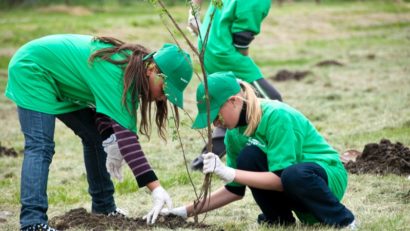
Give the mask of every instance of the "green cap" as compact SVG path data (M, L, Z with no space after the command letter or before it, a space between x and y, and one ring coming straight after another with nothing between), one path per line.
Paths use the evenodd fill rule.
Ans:
M220 109L231 96L235 95L240 92L240 86L232 72L215 72L217 73L210 74L207 79L208 85L208 92L210 100L210 122L212 123L216 118L218 114ZM198 129L207 127L207 105L206 101L205 88L203 82L198 86L196 94L198 113L192 127Z
M163 47L157 51L149 54L142 59L146 60L152 56L154 61L164 76L164 91L166 96L172 103L181 108L183 108L183 92L192 78L193 70L192 66L192 62L189 54L174 44L167 44L169 43L163 45Z

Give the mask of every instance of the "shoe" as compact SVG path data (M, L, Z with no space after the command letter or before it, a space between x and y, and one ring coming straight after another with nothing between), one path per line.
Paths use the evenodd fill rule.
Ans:
M257 223L260 225L272 225L272 222L266 218L266 216L262 213L258 215L257 219Z
M40 223L38 224L30 225L25 227L19 230L22 231L59 231L55 229L48 226L47 224Z
M357 223L356 225L356 220L353 220L353 221L343 229L348 230L357 230L358 228Z
M288 217L285 221L285 219L280 220L279 217L277 220L273 220L269 219L265 216L266 215L262 213L258 215L257 219L257 223L260 225L264 225L270 227L275 225L288 226L294 225L296 221L295 220L293 216L292 217Z
M126 218L127 216L127 212L119 208L117 208L113 211L105 214L106 215L109 217L113 217Z
M224 137L219 137L215 138L212 138L212 152L219 156L219 158L222 158L226 153L226 151L224 143ZM202 154L207 153L207 144L202 150L201 155L200 155L194 159L191 163L191 169L193 170L197 170L202 171L203 165L203 161Z

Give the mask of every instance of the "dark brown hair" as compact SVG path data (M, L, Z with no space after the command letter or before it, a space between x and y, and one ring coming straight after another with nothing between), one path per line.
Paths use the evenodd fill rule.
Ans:
M123 67L124 71L123 84L122 103L131 114L136 117L137 111L136 104L140 103L141 117L139 131L142 134L150 138L151 130L151 108L149 78L146 78L147 68L153 63L158 71L159 71L154 62L152 57L145 60L142 59L150 52L144 46L136 44L127 44L115 38L109 37L95 37L93 40L113 45L110 47L99 49L90 56L89 61L92 62L98 58ZM158 135L165 140L166 129L168 113L167 101L156 101L156 108L155 121L158 127ZM174 105L175 116L176 124L179 125L179 115L177 107ZM111 58L116 54L120 54L124 59L120 60ZM132 104L132 108L128 108L128 103ZM129 94L130 99L126 99ZM126 102L130 100L131 102Z

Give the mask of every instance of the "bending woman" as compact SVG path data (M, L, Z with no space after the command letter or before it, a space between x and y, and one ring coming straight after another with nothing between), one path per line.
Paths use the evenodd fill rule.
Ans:
M82 140L89 192L92 198L92 212L110 215L115 215L119 213L113 198L114 188L108 172L105 166L107 156L102 145L103 140L109 155L123 154L133 172L140 187L147 186L152 192L154 206L148 215L148 220L154 222L159 211L165 203L172 207L172 202L167 192L163 189L140 147L137 134L137 109L141 107L141 119L139 131L144 135L150 136L151 126L151 104L155 103L156 107L155 122L158 127L158 132L163 138L168 113L167 98L174 106L174 111L178 112L176 106L183 107L183 92L192 76L192 67L189 55L173 44L165 44L159 51L151 53L143 46L124 43L114 38L100 37L95 38L85 35L51 35L31 41L20 48L13 57L9 65L8 80L5 95L16 103L21 127L25 140L24 155L21 178L21 206L20 223L22 230L54 230L48 226L47 208L47 184L49 169L54 153L54 140L55 118L59 119L75 132ZM108 158L113 163L121 163L122 159ZM112 133L118 140L112 142ZM115 165L115 171L122 165Z

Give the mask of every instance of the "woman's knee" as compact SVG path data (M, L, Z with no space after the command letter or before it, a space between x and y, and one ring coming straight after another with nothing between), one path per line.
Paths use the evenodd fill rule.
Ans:
M289 192L294 191L302 192L315 182L317 181L321 181L327 184L327 177L326 173L324 169L318 165L313 163L304 163L300 164L296 164L288 167L284 169L281 175L281 179L284 190Z
M27 158L31 158L29 157L37 158L39 157L44 158L49 161L51 162L51 160L55 152L55 146L54 142L41 143L31 142L27 143L26 141L24 153L26 159Z
M303 168L301 168L297 165L293 165L289 167L284 169L281 175L281 179L284 190L288 192L297 191L303 190L305 184L308 183L306 177L306 170Z

